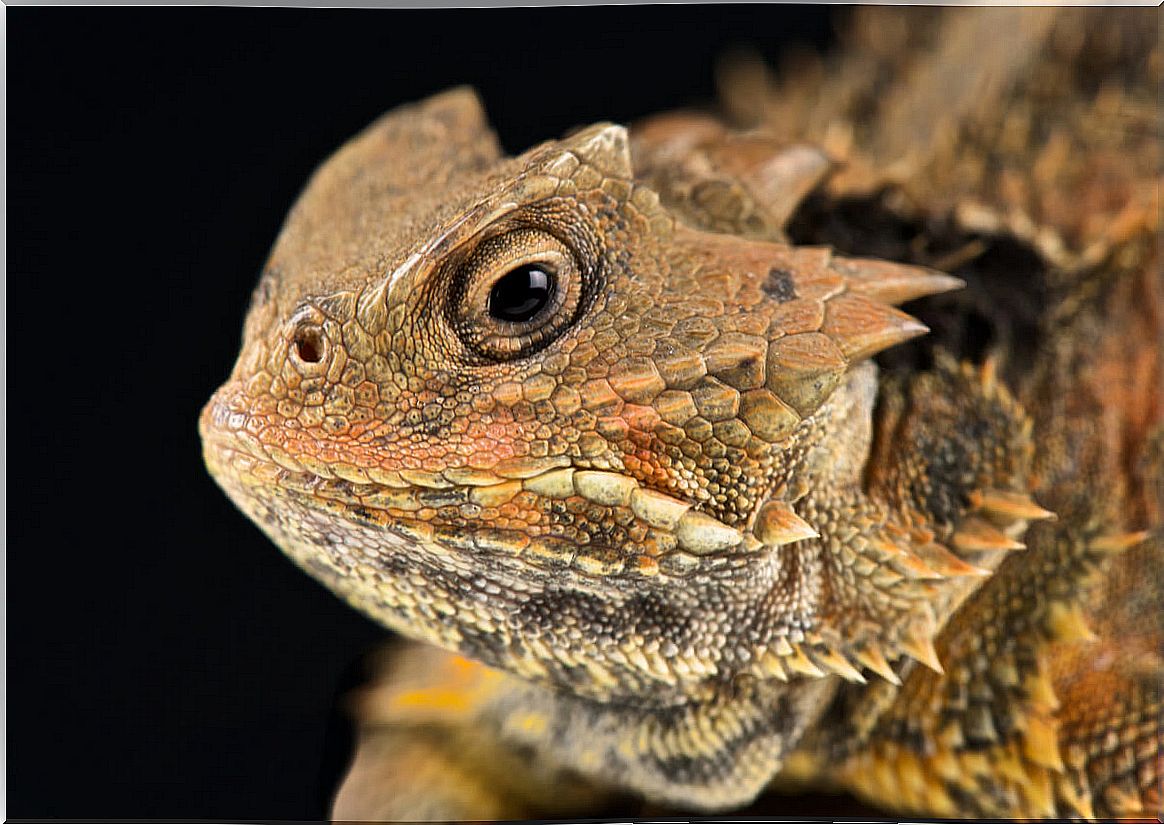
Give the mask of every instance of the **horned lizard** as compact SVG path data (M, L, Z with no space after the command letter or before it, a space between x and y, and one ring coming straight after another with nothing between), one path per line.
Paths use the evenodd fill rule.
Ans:
M359 749L334 805L337 819L481 819L600 811L617 792L661 808L707 811L746 806L767 789L844 788L884 808L935 816L1093 817L1160 812L1164 466L1155 93L1162 69L1153 11L918 10L860 11L837 57L802 59L779 75L743 58L724 68L721 114L667 113L631 127L601 123L504 157L475 94L464 87L388 112L317 170L276 240L246 318L241 357L200 418L207 465L228 496L299 565L359 610L413 641L388 653L358 703Z

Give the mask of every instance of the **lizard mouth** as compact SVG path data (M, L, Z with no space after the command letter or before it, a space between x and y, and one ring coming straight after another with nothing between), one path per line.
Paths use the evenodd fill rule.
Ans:
M200 420L205 460L213 476L240 508L249 512L259 500L281 499L310 511L329 513L355 526L383 529L422 548L506 557L551 570L572 569L585 575L687 575L696 570L715 570L756 550L758 542L749 534L696 509L696 505L648 487L632 476L614 471L577 467L566 456L504 460L487 470L461 467L432 471L359 468L291 454L227 423L228 412L212 401ZM635 525L614 542L587 535L561 535L552 523L522 523L521 512L543 515L547 499L551 508L579 507L608 514L610 525Z

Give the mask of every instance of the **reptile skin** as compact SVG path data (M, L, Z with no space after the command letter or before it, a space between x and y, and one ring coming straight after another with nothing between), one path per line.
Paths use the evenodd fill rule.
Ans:
M1157 147L1150 113L1162 63L1143 14L863 10L841 56L774 78L756 62L737 62L725 72L726 118L668 113L631 128L601 123L506 158L473 92L460 88L387 113L317 170L279 234L247 314L241 356L199 421L208 468L235 504L298 564L357 609L413 641L387 652L357 703L359 750L334 806L337 819L448 819L578 815L643 798L656 809L719 810L748 805L765 789L844 788L884 808L936 816L1093 817L1160 812L1163 456ZM530 265L552 275L545 302L532 317L498 315L499 282ZM965 69L980 42L993 73Z

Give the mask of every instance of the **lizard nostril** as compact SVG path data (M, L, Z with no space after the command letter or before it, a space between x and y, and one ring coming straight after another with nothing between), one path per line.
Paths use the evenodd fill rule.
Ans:
M299 360L308 364L316 364L323 360L324 342L319 330L311 327L303 327L296 332L294 340L294 349Z

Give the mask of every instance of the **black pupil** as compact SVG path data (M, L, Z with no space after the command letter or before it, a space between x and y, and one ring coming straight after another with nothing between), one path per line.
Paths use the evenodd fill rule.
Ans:
M488 308L490 313L494 318L510 322L524 322L533 318L550 302L554 287L554 278L552 274L537 264L529 264L517 268L509 272L497 281L491 289Z

